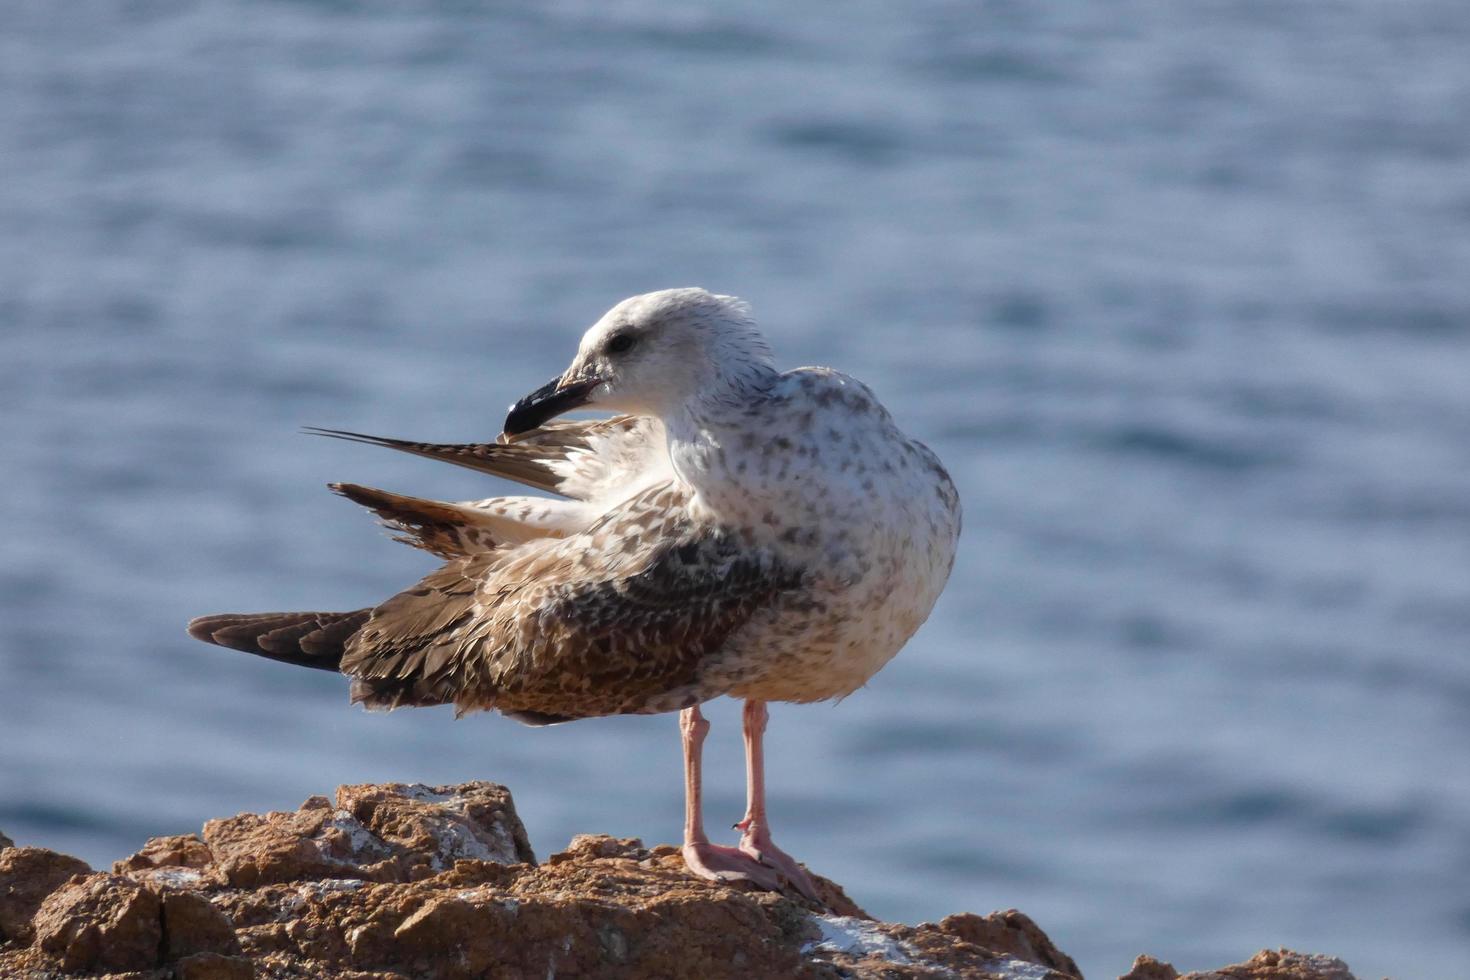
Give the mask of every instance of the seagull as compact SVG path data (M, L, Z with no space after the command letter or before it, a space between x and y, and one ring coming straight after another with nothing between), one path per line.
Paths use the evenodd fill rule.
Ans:
M465 466L556 496L502 496L452 504L347 483L330 489L374 511L401 539L445 559L443 567L377 606L350 611L208 615L191 621L187 632L200 640L295 665L339 672L351 679L351 700L372 709L452 704L458 714L490 709L534 726L616 714L680 713L686 799L682 856L692 874L780 891L788 884L807 899L821 901L809 873L772 842L764 790L764 738L770 701L806 703L843 698L861 687L898 652L928 617L951 572L962 519L957 490L935 453L903 433L866 385L832 369L811 366L781 373L745 302L696 287L646 293L620 302L587 330L568 370L511 406L498 441L484 444L423 443L320 428L309 431ZM704 834L700 760L709 725L699 705L724 694L742 700L748 802L737 847L716 845ZM590 421L558 418L575 409L615 414Z

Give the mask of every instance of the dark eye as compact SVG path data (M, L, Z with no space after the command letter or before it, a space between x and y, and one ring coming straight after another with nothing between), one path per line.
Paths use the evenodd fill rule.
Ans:
M621 354L626 352L633 348L636 343L636 339L633 335L626 333L621 333L614 336L607 342L606 349L610 354Z

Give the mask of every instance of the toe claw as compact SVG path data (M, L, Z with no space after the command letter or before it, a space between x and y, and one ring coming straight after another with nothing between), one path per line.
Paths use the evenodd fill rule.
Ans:
M809 873L791 857L770 843L768 839L762 841L743 839L739 849L764 866L771 869L778 874L806 899L818 904L823 904L814 882Z

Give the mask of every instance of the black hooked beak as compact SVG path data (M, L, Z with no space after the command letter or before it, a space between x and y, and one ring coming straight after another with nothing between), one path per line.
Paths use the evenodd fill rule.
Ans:
M504 422L503 437L513 437L537 428L552 418L585 405L592 391L602 383L601 379L593 377L566 382L559 376L512 405Z

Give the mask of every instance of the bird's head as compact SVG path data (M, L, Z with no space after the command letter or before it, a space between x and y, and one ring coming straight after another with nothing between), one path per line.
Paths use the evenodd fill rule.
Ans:
M712 294L701 288L681 288L648 293L621 301L586 332L571 366L562 374L511 407L504 426L505 437L522 434L565 412L586 408L666 418L681 407L704 399L722 399L766 382L775 374L771 350L755 327L747 305L735 297Z

